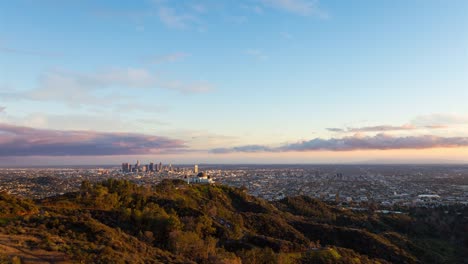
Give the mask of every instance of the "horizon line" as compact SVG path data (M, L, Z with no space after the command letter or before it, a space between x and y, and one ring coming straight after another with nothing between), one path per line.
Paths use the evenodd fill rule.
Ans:
M453 166L468 166L468 161L463 162L459 161L449 162L451 161L447 162L377 162L360 162L338 163L162 163L165 164L171 164L174 166L191 166L195 165L202 166L223 166L221 165L230 166L256 166L260 165L269 166L338 166L356 166L361 165L384 166L444 166L448 165ZM58 165L41 165L19 166L12 166L0 165L0 169L17 169L26 168L30 169L37 168L64 168L87 167L92 167L96 168L103 167L118 167L122 164L74 164L76 165L65 164L61 165L57 164Z

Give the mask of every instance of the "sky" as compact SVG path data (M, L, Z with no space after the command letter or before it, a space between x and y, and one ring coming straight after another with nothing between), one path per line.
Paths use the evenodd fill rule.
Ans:
M468 162L468 1L408 0L383 1L267 0L142 0L129 1L92 0L0 1L0 166L29 164L36 165L115 164L135 160L174 163L327 163L384 162L411 163Z

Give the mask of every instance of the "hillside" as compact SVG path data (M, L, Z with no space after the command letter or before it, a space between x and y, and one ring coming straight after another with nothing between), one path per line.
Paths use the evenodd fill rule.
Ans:
M467 208L416 209L402 215L384 215L367 212L356 213L303 196L286 198L280 201L270 202L248 195L244 190L220 185L187 185L184 181L166 180L156 186L144 187L125 181L111 179L97 184L83 183L79 192L33 201L16 198L4 193L0 195L0 263L227 263L467 263L468 239L464 236L468 231Z

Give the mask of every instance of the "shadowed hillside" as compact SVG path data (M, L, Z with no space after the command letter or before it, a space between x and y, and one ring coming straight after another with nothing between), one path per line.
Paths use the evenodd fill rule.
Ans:
M96 263L463 263L467 249L467 239L462 235L467 233L466 208L424 209L415 209L407 215L379 215L371 213L355 213L303 196L286 198L280 201L270 202L248 195L244 190L220 185L187 185L184 181L166 180L154 187L145 187L121 180L109 180L96 184L84 181L79 192L48 198L35 202L16 198L6 194L0 194L0 263L34 263L66 263L73 262Z

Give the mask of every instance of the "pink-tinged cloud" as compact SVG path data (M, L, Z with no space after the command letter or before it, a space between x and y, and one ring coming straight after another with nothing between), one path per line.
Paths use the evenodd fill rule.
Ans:
M403 125L396 126L388 125L368 126L362 127L349 127L345 129L343 128L327 128L327 130L331 132L344 133L378 132L402 131L408 131L422 129L439 129L446 128L449 126L443 125L430 125L418 126L411 124L405 124Z
M424 126L424 128L431 129L445 129L450 127L447 125L426 125L428 126Z
M6 108L7 107L4 107L0 106L0 113L4 112Z
M64 155L73 156L95 156L118 155L137 155L180 152L188 150L183 141L157 136L134 133L115 133L91 131L68 131L41 129L4 124L0 124L0 156L60 156Z
M371 126L356 128L348 128L347 132L378 132L393 131L412 130L418 129L416 126L408 124L404 124L406 125L397 126L385 125L375 126Z
M296 151L300 152L313 151L342 151L365 150L385 150L408 149L452 148L463 147L468 147L468 137L442 137L430 135L414 136L399 137L383 134L378 134L374 136L362 136L356 135L347 137L326 139L317 138L307 141L303 141L291 144L286 144L279 147L271 147L258 145L248 146L244 146L229 148L223 148L213 149L212 152L217 153L250 152L287 152Z

